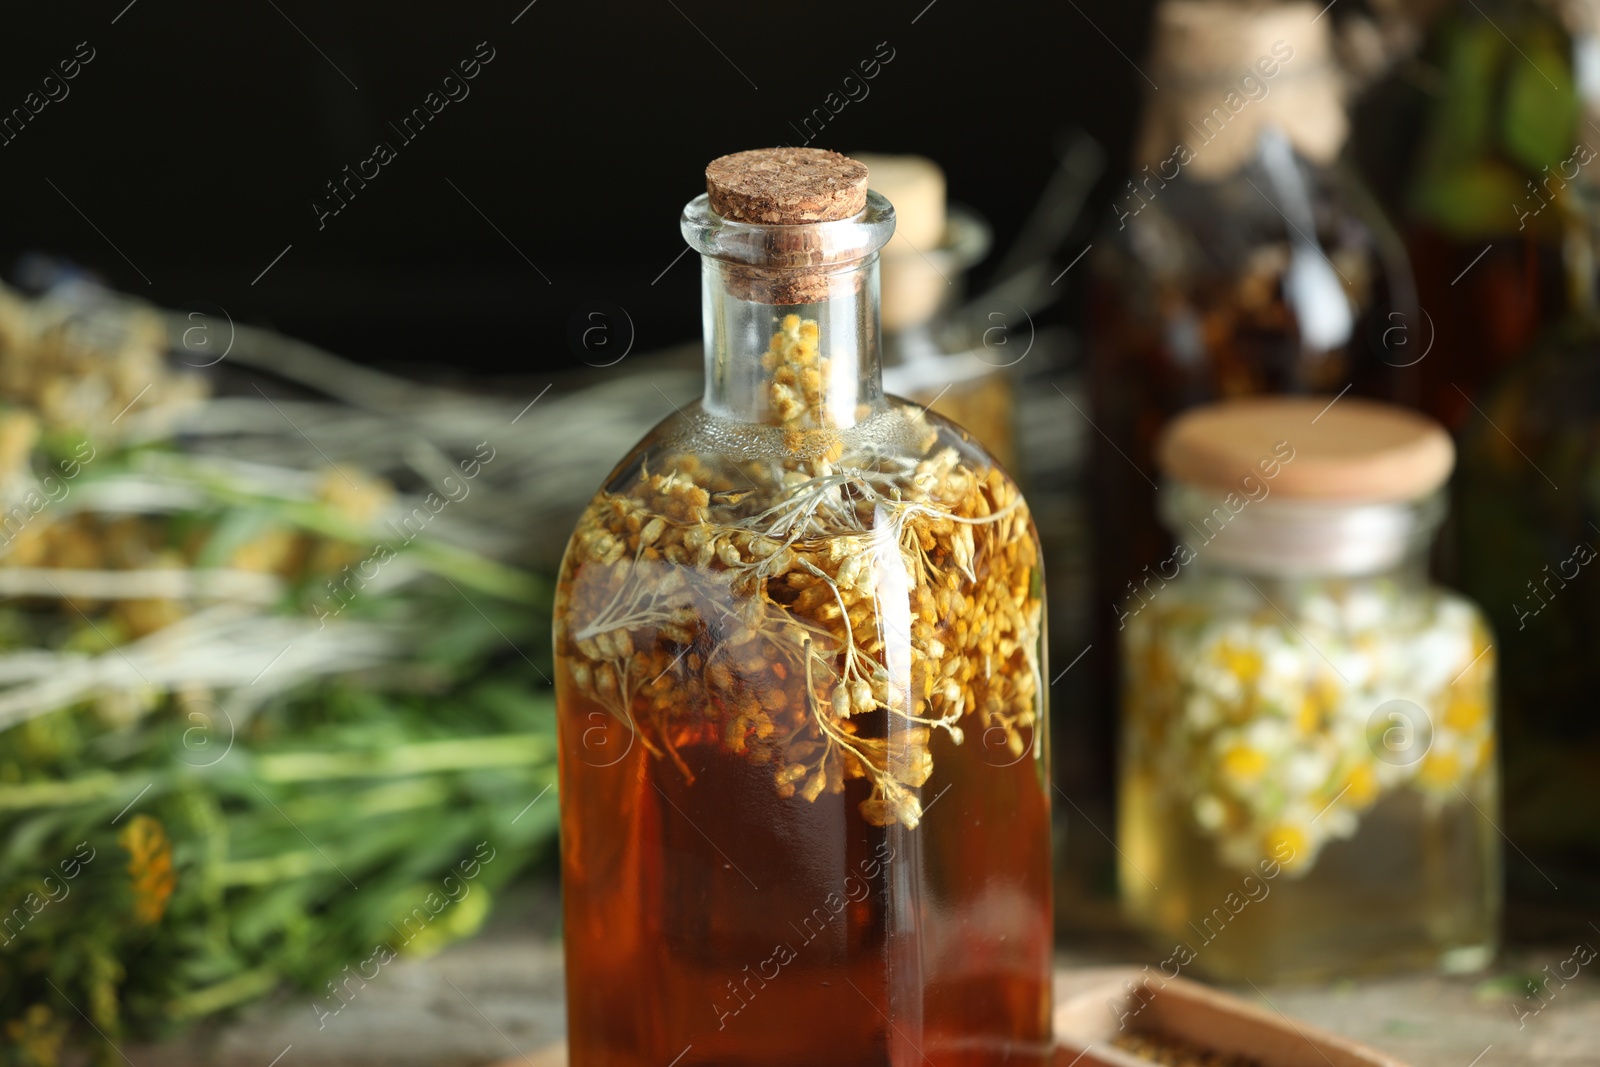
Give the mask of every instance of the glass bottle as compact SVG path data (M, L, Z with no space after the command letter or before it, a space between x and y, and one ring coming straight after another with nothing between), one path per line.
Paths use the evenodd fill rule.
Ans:
M1434 75L1422 114L1409 120L1392 106L1385 118L1396 116L1388 156L1404 158L1411 143L1417 144L1405 194L1406 243L1416 269L1419 303L1427 309L1426 333L1417 340L1432 343L1432 358L1419 362L1420 406L1458 432L1469 422L1484 390L1566 311L1560 252L1562 188L1574 174L1561 168L1586 131L1580 123L1579 73L1597 60L1592 37L1564 29L1557 8L1571 16L1584 6L1544 4L1538 0L1482 0L1479 7L1452 5L1444 10L1431 34L1425 65Z
M620 463L579 523L560 571L555 619L569 1045L573 1065L894 1063L1045 1064L1051 1045L1050 846L1041 574L1036 533L1015 485L962 430L881 390L876 254L893 232L894 212L852 159L814 149L771 149L726 156L707 169L709 193L686 206L682 232L702 257L707 386L702 402L667 417Z
M1574 156L1578 181L1565 190L1564 252L1571 312L1494 384L1463 431L1457 538L1462 583L1485 606L1501 639L1498 651L1505 664L1507 832L1527 861L1510 866L1512 892L1518 898L1538 901L1544 918L1583 930L1588 910L1554 887L1587 882L1592 904L1594 871L1600 870L1600 815L1593 798L1593 769L1600 764L1600 728L1594 712L1594 696L1600 689L1600 589L1588 565L1600 547L1600 308L1596 265L1600 258L1600 185L1588 172L1599 166L1600 138L1591 131Z
M1496 945L1500 889L1493 644L1474 604L1428 581L1427 553L1440 519L1453 450L1443 428L1419 415L1362 400L1319 398L1240 401L1198 409L1175 421L1163 444L1163 514L1178 543L1117 610L1125 628L1119 840L1123 902L1133 920L1175 948L1173 964L1234 981L1317 978L1410 965L1472 971L1489 963Z
M1150 94L1133 152L1134 170L1114 203L1111 222L1091 253L1088 338L1093 492L1098 515L1096 549L1101 648L1115 648L1116 629L1108 606L1127 594L1143 566L1165 554L1167 541L1156 515L1153 448L1168 420L1189 407L1231 397L1342 392L1407 402L1426 332L1416 311L1404 250L1339 160L1349 128L1330 38L1330 19L1317 17L1322 4L1299 2L1265 6L1221 0L1165 0L1157 7L1149 73L1161 90Z

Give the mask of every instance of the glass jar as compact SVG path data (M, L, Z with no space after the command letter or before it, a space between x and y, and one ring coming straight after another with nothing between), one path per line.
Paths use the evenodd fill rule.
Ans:
M1475 605L1427 580L1427 551L1444 509L1439 488L1448 473L1452 449L1441 426L1396 408L1346 399L1317 416L1327 399L1241 402L1200 409L1176 422L1163 443L1163 515L1179 543L1118 608L1125 640L1119 830L1123 903L1137 924L1180 945L1179 963L1231 981L1317 978L1407 965L1469 971L1489 963L1496 943L1500 889L1493 687L1495 660L1490 633Z
M1150 93L1133 153L1135 169L1114 201L1111 221L1090 254L1089 359L1094 495L1097 513L1097 600L1113 603L1144 566L1163 557L1168 544L1157 517L1153 472L1155 443L1171 418L1191 407L1233 397L1342 392L1405 402L1411 399L1424 337L1401 244L1339 160L1349 127L1330 38L1330 19L1318 18L1322 3L1294 2L1268 6L1212 0L1164 0L1157 9L1149 72L1162 91ZM1113 649L1119 635L1113 618L1101 614L1098 645Z
M1018 489L972 439L942 418L882 394L876 255L895 227L890 203L865 189L865 167L816 149L772 149L724 157L707 170L709 190L684 210L683 234L702 257L707 377L704 400L665 419L620 463L579 523L560 572L555 619L569 1044L572 1064L885 1064L934 1057L942 1064L1046 1063L1051 1046L1050 816L1045 711L1042 580L1036 534Z

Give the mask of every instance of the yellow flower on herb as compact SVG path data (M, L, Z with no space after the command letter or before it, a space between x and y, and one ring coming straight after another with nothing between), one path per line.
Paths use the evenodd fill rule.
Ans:
M316 495L319 500L330 505L354 523L364 525L374 521L393 497L393 491L385 480L367 475L349 465L328 472L318 484Z
M173 868L171 843L161 823L151 816L141 814L136 816L118 836L118 842L130 855L128 866L134 900L134 914L141 923L154 924L160 920L176 883L176 874Z
M274 527L236 546L229 559L230 566L240 569L265 573L292 574L304 552L304 539L295 531L286 528Z
M9 1044L23 1056L23 1062L43 1067L56 1067L68 1027L65 1021L56 1019L49 1007L41 1003L30 1005L23 1017L7 1021L5 1031Z

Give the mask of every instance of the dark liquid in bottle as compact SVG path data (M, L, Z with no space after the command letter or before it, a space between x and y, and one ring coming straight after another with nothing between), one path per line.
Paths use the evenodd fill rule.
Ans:
M925 815L916 828L870 825L859 812L870 786L861 778L812 802L774 793L771 769L713 743L682 745L677 752L694 776L692 784L672 759L652 757L623 724L577 693L561 693L566 932L571 1062L659 1067L681 1056L680 1064L913 1065L929 1055L941 1066L1047 1062L1051 941L1048 856L1037 854L1036 842L1046 839L1048 800L1040 786L1040 765L1028 755L1007 768L1008 750L934 742L939 791L923 796Z

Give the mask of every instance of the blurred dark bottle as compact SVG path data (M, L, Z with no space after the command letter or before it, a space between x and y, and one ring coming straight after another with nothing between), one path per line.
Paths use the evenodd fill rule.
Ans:
M1568 313L1504 373L1481 400L1463 430L1457 509L1461 582L1486 607L1496 632L1503 669L1506 830L1527 863L1510 858L1508 876L1512 898L1538 903L1542 921L1582 930L1600 901L1600 809L1594 786L1600 775L1600 719L1593 704L1600 693L1600 566L1592 565L1600 548L1600 185L1600 87L1580 81L1581 106L1562 161L1550 168L1540 220L1558 231L1565 281ZM1591 30L1578 27L1573 39L1574 68L1600 71L1600 46ZM1520 932L1535 936L1555 931L1543 928Z
M1108 692L1118 636L1117 608L1146 570L1168 555L1170 541L1156 520L1153 445L1168 419L1188 407L1225 398L1274 393L1352 393L1407 403L1416 400L1415 352L1421 348L1413 286L1399 239L1339 159L1349 128L1340 74L1334 63L1328 24L1313 3L1291 3L1269 7L1209 0L1165 0L1156 10L1152 55L1145 68L1153 84L1134 149L1133 168L1104 235L1095 241L1090 311L1090 385L1096 428L1098 647Z
M965 273L988 254L992 233L982 219L966 209L947 206L945 173L935 162L922 156L857 153L855 157L870 169L872 187L896 206L896 236L880 255L881 314L884 337L884 390L931 408L971 433L1009 472L1016 476L1015 407L1010 354L1001 347L988 345L956 311L956 305L966 296ZM1008 345L1020 353L1024 343Z
M1477 0L1449 7L1434 26L1421 63L1412 66L1409 84L1426 87L1420 129L1398 133L1416 144L1404 197L1407 239L1433 355L1419 364L1421 405L1458 433L1469 422L1483 390L1561 316L1566 303L1562 285L1560 199L1561 165L1571 157L1580 116L1575 79L1581 57L1573 52L1575 40L1552 11L1559 5L1528 0Z

